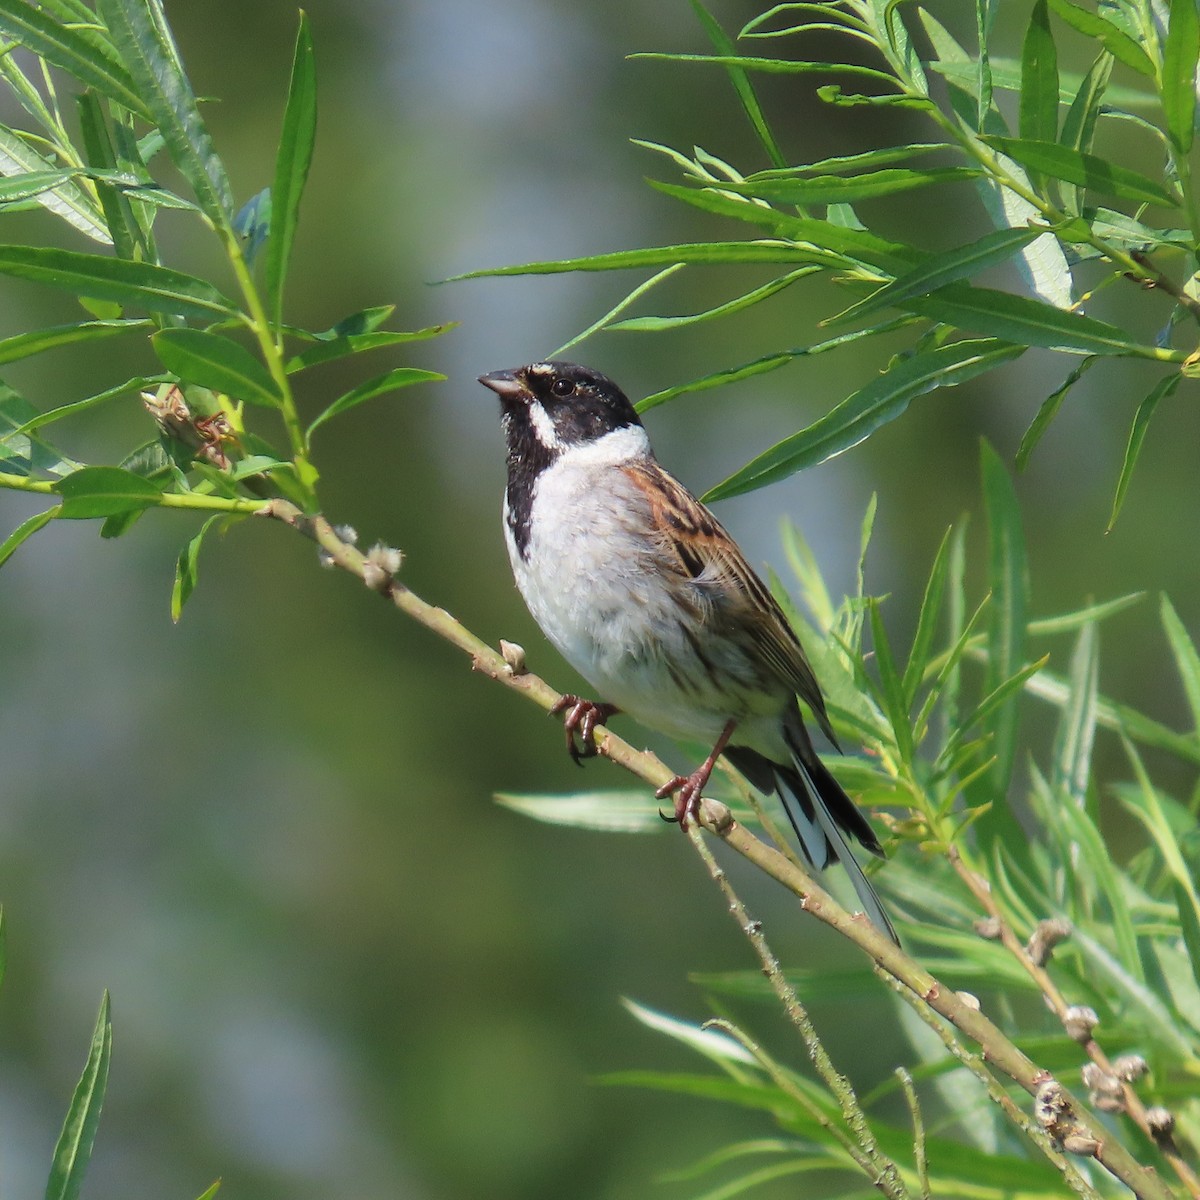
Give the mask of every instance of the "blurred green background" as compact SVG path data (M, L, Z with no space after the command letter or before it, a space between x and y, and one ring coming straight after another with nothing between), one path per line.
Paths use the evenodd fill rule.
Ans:
M196 528L190 518L155 512L122 541L103 544L90 524L53 526L20 551L2 573L0 872L11 954L0 1005L0 1193L38 1195L103 989L113 991L114 1065L87 1197L195 1196L219 1175L231 1199L687 1196L703 1185L655 1180L722 1143L773 1132L757 1115L594 1084L597 1075L630 1067L693 1070L687 1053L637 1025L619 1005L621 995L697 1020L713 1014L687 974L751 967L750 954L693 854L676 834L638 840L541 827L495 806L492 793L628 785L607 763L574 769L552 724L346 578L320 570L308 543L253 521L204 546L201 584L177 628L167 614L175 553ZM396 329L461 320L453 334L415 347L405 361L446 371L451 380L360 408L322 431L316 446L329 516L405 550L404 581L488 639L525 644L532 667L565 688L576 683L524 613L510 581L497 517L504 465L494 401L474 377L544 356L613 304L636 280L627 275L430 283L480 266L730 235L719 223L649 191L641 176L665 170L629 137L704 147L749 171L762 166L724 76L714 69L625 60L632 51L706 49L688 4L537 0L312 3L321 88L318 147L291 272L290 317L318 329L365 305L396 301ZM867 583L903 635L944 527L970 509L979 548L978 441L986 435L1010 461L1026 423L1076 361L1036 352L982 382L917 400L908 415L850 454L719 511L755 562L782 565L777 522L786 512L810 539L837 595L852 585L860 518L872 491L881 499ZM1130 417L1154 377L1123 362L1086 375L1017 484L1026 511L1037 616L1133 589L1168 590L1195 635L1200 609L1196 593L1197 417L1186 387L1156 416L1121 524L1102 535ZM166 5L191 76L242 199L269 183L296 18L292 3L177 0ZM865 382L882 363L856 349L673 404L649 419L661 459L701 491ZM826 285L801 284L751 316L665 337L607 334L572 353L613 375L636 397L774 349L820 340L814 323L838 304ZM811 83L766 78L761 94L794 161L927 136L917 119L829 109L811 99ZM1172 722L1181 702L1149 602L1105 627L1102 688ZM867 1087L913 1056L889 1001L874 1007L833 1002L813 1013L841 1066ZM148 364L132 341L19 365L6 377L42 408L90 393ZM967 188L889 201L871 219L933 247L969 240L983 229L975 196ZM785 961L815 965L847 955L788 900L729 864ZM111 462L149 433L133 400L64 431L64 450ZM748 274L686 274L652 296L641 311L694 311L743 290ZM0 289L0 333L76 312L57 296L11 282ZM1113 287L1088 310L1152 333L1165 314L1155 296ZM218 260L184 219L164 215L176 265L205 273ZM310 411L358 380L334 365L307 384ZM770 1009L748 1014L754 1031L799 1059ZM41 217L21 217L4 240L60 235ZM729 1L713 9L734 30L758 8ZM0 519L6 532L33 509L6 493ZM685 760L625 722L617 731Z

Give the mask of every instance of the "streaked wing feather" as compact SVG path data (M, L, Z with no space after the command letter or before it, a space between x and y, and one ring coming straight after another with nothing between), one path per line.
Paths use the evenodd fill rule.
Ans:
M833 738L819 686L797 637L770 592L745 559L738 546L713 514L656 461L628 465L622 470L646 497L654 528L680 575L692 581L700 580L719 609L723 621L740 627L761 652L764 662L805 701L827 735Z

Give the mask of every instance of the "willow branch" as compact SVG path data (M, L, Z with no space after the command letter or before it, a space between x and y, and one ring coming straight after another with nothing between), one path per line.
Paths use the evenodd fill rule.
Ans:
M981 1012L939 981L859 913L851 914L818 885L806 869L768 845L735 821L726 806L705 798L700 805L699 824L799 898L807 912L851 941L891 977L917 996L979 1046L987 1063L1033 1095L1052 1080L1050 1073L1038 1067ZM343 539L324 516L305 514L288 502L274 499L259 511L290 526L316 542L332 564L358 577L365 585L389 599L401 611L469 655L473 669L522 694L547 711L561 698L559 692L471 632L449 613L421 599L385 569L386 555L366 554ZM1057 1128L1068 1133L1079 1151L1092 1157L1141 1200L1174 1200L1170 1191L1154 1170L1141 1165L1062 1085L1055 1084L1060 1116ZM601 726L593 733L599 752L657 788L675 775L655 755L637 749Z

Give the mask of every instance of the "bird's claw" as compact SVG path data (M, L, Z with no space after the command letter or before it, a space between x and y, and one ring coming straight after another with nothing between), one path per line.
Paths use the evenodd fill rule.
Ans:
M614 705L589 701L572 694L563 694L548 711L550 715L565 713L564 726L568 754L577 765L582 766L582 759L593 757L599 752L594 737L595 728L606 724L607 720L618 711ZM576 739L577 731L579 736L578 743Z
M674 810L672 816L659 811L660 818L669 823L677 823L686 832L690 821L696 816L703 789L707 784L711 771L702 767L689 776L676 776L655 791L655 797L659 800L674 796Z

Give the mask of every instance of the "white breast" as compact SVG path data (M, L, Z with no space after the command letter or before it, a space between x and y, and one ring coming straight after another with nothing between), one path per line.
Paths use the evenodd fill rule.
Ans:
M711 709L677 686L665 664L691 662L694 653L680 629L680 606L663 588L662 551L646 536L650 512L644 495L619 467L649 453L645 433L638 427L614 431L591 445L570 449L541 474L535 486L527 557L521 558L505 520L508 548L516 583L532 615L561 654L596 690L597 698L614 704L646 725L680 737L715 739L728 717L716 696Z

